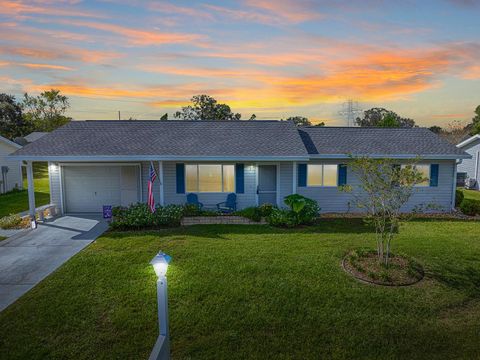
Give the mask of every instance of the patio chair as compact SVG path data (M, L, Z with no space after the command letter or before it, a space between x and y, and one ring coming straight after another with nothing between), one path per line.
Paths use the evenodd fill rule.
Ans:
M236 211L236 209L237 197L235 193L231 193L227 195L227 198L225 202L223 202L216 204L217 208L218 211L222 213L231 213Z
M193 205L197 206L199 210L202 210L203 206L203 203L199 202L198 199L198 195L194 193L191 193L187 194L187 204L189 205Z

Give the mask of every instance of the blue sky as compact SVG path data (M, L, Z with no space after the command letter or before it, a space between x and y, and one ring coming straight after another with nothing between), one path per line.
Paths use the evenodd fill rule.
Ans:
M248 119L253 112L260 119L278 119L296 115L307 116L315 122L324 121L329 125L344 125L345 121L338 113L347 99L358 101L361 108L386 107L423 125L445 125L454 120L469 121L475 107L480 104L480 28L478 24L480 0L400 1L304 1L300 0L186 1L121 1L39 0L35 1L0 1L0 77L3 91L20 96L25 91L35 94L50 88L58 88L71 99L70 115L76 119L115 119L119 109L123 118L157 119L167 111L170 116L194 95L206 93L229 105Z

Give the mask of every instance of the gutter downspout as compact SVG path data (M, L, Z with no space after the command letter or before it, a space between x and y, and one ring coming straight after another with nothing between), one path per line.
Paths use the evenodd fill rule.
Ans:
M458 165L462 163L463 160L461 159L457 160L456 160L453 173L452 200L451 207L454 212L455 209L456 195L456 191L457 173L457 169Z

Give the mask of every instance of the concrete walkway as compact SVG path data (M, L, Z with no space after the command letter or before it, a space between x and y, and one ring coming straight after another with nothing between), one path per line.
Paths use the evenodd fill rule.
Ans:
M61 265L93 241L108 228L108 224L99 216L79 215L67 215L39 225L37 229L18 234L0 242L0 312L32 288Z

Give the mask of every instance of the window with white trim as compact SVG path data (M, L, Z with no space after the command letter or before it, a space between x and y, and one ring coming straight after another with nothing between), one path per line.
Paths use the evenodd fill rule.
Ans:
M235 192L235 169L234 165L226 164L186 164L185 168L186 182L186 188L187 192Z
M338 165L334 164L307 164L307 186L313 187L316 186L326 186L324 187L333 186L337 187L338 181Z

